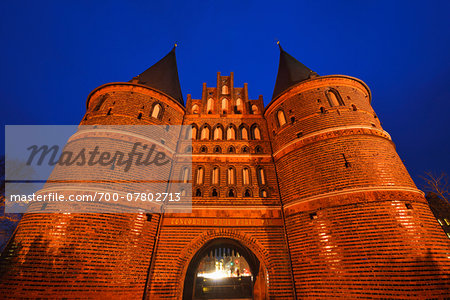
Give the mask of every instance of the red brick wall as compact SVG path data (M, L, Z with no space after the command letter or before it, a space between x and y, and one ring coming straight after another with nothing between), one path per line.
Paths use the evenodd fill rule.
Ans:
M397 154L389 135L381 127L379 121L370 105L370 90L359 80L343 76L325 76L301 83L287 91L269 105L265 112L271 135L282 201L285 212L289 247L291 252L293 271L297 296L301 298L317 298L340 297L346 298L367 297L381 298L444 297L450 288L448 270L450 266L448 257L449 242L430 212L422 193L418 191ZM331 88L338 91L343 102L337 106L331 106L325 92ZM275 116L281 108L286 114L287 124L280 126Z

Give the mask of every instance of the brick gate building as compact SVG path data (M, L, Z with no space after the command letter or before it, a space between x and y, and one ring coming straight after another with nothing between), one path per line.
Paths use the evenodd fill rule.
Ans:
M280 48L280 63L272 101L265 107L262 98L249 100L247 84L235 88L233 73L227 76L217 73L217 87L203 86L201 99L192 99L189 94L184 105L178 78L174 50L152 67L129 82L108 83L97 88L88 95L86 113L81 124L94 125L192 125L192 145L189 133L181 133L177 156L192 155L192 214L25 214L3 255L0 287L4 297L67 298L188 299L232 298L277 299L314 298L446 298L449 290L450 251L449 240L433 216L422 193L415 185L398 155L390 136L383 128L371 105L371 92L365 83L356 78L340 75L319 76ZM208 264L224 274L221 278L206 277ZM61 223L67 227L64 236L58 235Z

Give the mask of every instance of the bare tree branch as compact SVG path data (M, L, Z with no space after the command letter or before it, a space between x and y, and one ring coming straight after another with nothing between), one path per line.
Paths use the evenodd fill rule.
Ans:
M420 176L424 181L424 185L423 189L427 192L431 192L436 194L443 199L447 201L449 200L450 192L450 188L449 184L448 175L442 171L440 175L437 175L431 172L425 172L424 176Z

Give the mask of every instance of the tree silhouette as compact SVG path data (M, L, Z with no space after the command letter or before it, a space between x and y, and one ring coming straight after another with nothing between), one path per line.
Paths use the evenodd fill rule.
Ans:
M424 183L423 188L425 192L431 192L436 194L443 199L447 201L449 201L450 197L450 187L448 177L448 175L442 171L440 175L437 175L431 172L425 172L425 176L420 176L424 181Z

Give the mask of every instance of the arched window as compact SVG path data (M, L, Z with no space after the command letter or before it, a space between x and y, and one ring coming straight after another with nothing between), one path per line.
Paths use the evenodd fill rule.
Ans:
M243 113L243 106L241 98L238 98L236 101L236 113L239 114Z
M228 193L228 197L235 197L235 193L233 189L229 189Z
M156 103L153 107L153 109L151 115L152 118L161 119L161 115L162 109L161 105L158 103Z
M260 185L264 185L266 184L266 180L265 173L264 169L260 167L259 169L258 167L258 177L259 183Z
M263 153L262 147L258 145L258 146L255 147L255 153Z
M231 145L228 149L228 153L235 153L235 148L232 146Z
M102 95L98 101L97 105L95 106L94 111L96 111L100 110L101 107L105 101L108 97L108 94L104 94L106 95Z
M192 146L187 146L185 150L185 153L192 153Z
M202 195L202 193L200 189L199 188L197 189L196 190L195 196L197 197L201 197Z
M251 110L252 108L252 113L255 114L257 114L259 111L258 107L256 106L258 105L252 105Z
M326 92L326 94L327 98L330 105L331 106L336 106L345 105L342 99L337 91L333 89L331 89Z
M284 111L280 109L281 110L278 110L277 114L277 118L278 124L280 127L284 125L285 123L286 125L286 119Z
M251 197L251 191L248 189L246 189L244 193L244 197Z
M255 124L252 128L252 139L255 140L259 140L261 139L261 135L259 127L256 125Z
M218 192L217 189L214 188L212 191L212 195L211 193L212 197L217 197L218 196Z
M227 140L234 140L236 136L235 129L230 125L227 129Z
M189 126L186 130L185 139L189 140L190 139L197 139L197 131L198 133L197 127L194 123L189 129Z
M203 153L207 153L207 147L206 146L202 146L200 149L200 152Z
M214 149L214 153L221 153L222 151L220 146L215 146Z
M182 172L182 179L183 183L187 183L189 180L190 171L188 167L183 167Z
M221 105L222 112L223 114L227 114L228 110L228 101L225 97L223 100L222 98L222 107Z
M267 196L267 191L264 189L263 188L260 192L260 196L264 198L268 197Z
M250 183L250 172L249 168L245 167L243 170L243 185L249 185Z
M235 169L231 167L229 169L228 167L227 174L227 184L230 185L234 185L236 180L235 179L236 175L235 177Z
M214 129L214 134L213 139L216 140L221 140L223 135L222 127L218 126Z
M229 94L229 89L227 85L225 83L222 87L222 94Z
M240 152L244 153L248 153L249 152L249 148L247 146L243 146L245 147L242 147L242 151Z
M241 139L244 140L248 140L248 132L246 128L245 127L241 127L240 130Z
M201 140L209 139L209 133L210 135L209 129L206 125L202 128L201 135Z
M197 170L196 184L200 185L203 184L204 180L204 169L203 167L199 167Z
M210 97L207 101L207 112L208 114L212 114L214 107L213 99L211 98Z
M216 185L220 184L219 183L219 169L218 167L214 167L212 171L211 182L211 184Z
M192 114L199 114L199 106L196 104L195 103L192 107Z

